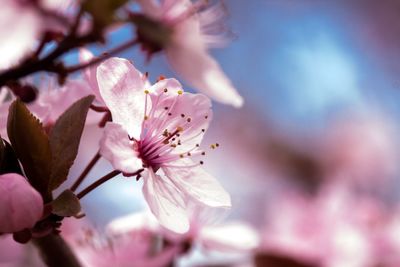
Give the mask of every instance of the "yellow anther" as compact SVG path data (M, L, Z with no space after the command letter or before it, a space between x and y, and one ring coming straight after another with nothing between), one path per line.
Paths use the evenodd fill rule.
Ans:
M182 127L178 126L176 130L179 132L182 132L184 129Z
M210 147L211 149L215 149L216 147L216 145L215 144L211 144Z
M182 95L183 93L183 91L181 90L179 90L177 91L178 95Z
M145 95L146 94L149 94L149 91L148 90L144 90Z

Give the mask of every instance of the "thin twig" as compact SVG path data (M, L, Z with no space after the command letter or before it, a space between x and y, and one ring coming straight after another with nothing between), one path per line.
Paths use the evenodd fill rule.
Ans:
M103 113L103 112L107 112L110 110L106 107L98 106L92 104L91 106L90 104L90 109L91 109L96 112Z
M71 191L75 191L83 181L88 174L97 162L101 157L100 153L98 151L86 167L81 174L77 179L73 185L70 187Z
M119 46L112 49L106 53L103 54L95 58L91 61L87 62L83 64L79 64L74 66L66 67L65 71L69 74L77 71L97 64L125 50L134 46L138 43L137 39L133 39Z
M89 193L96 188L102 184L116 176L121 173L121 171L115 170L107 174L102 177L98 180L93 183L77 194L77 197L80 199L84 197L85 195Z

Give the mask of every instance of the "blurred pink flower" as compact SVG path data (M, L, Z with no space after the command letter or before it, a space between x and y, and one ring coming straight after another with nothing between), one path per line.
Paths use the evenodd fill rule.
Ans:
M2 41L0 44L0 58L2 59L0 65L0 70L7 68L16 63L32 49L33 49L40 34L46 30L53 28L65 28L65 25L61 26L61 23L44 14L48 12L62 13L70 6L73 0L64 1L58 0L43 0L35 1L13 0L3 0L1 9L0 10L0 37Z
M158 82L151 87L146 89L141 75L130 62L124 59L112 58L101 64L97 70L97 75L100 92L112 115L113 122L106 125L104 134L101 142L100 153L111 162L114 167L127 175L143 170L139 177L143 175L144 181L143 192L152 212L158 219L162 225L176 232L186 232L189 228L189 220L186 210L189 199L207 206L227 208L231 206L230 196L215 179L201 168L203 161L194 162L190 157L205 154L199 147L200 143L212 117L211 104L209 99L203 95L184 93L179 82L174 79L165 79Z
M378 199L357 195L347 189L345 184L332 184L323 188L315 199L308 198L297 194L287 194L275 203L280 203L270 210L265 230L262 251L272 254L288 257L313 266L332 267L350 266L354 267L377 266L397 266L399 259L398 254L400 250L396 245L396 237L399 228L396 220L390 219L391 215Z
M29 109L41 120L44 125L50 125L54 124L60 115L65 112L68 107L80 99L93 93L89 86L85 82L81 80L68 80L66 84L59 88L55 85L50 85L47 91L42 91L40 92L37 100L33 103L29 105ZM89 110L89 111L86 123L89 124L97 123L101 118L101 114L99 114Z
M89 86L84 81L78 80L69 80L60 88L51 81L47 84L43 83L38 86L43 90L40 90L35 100L26 104L28 108L42 123L46 127L51 127L62 114L64 112L74 103L80 99L93 93ZM8 110L9 106L16 97L5 87L3 87L0 92L0 135L7 140L7 126ZM102 114L89 110L89 112L86 120L86 124L93 124L98 123L101 119Z
M74 220L75 231L69 233L66 237L79 259L85 267L107 267L111 266L120 267L158 267L169 266L180 249L173 246L164 246L155 227L151 227L151 223L142 214L137 214L134 220L130 220L129 232L121 226L120 218L111 222L106 228L106 232L101 234L96 231L89 228L83 229L79 221Z
M121 217L116 219L107 226L107 231L116 235L121 235L132 234L138 231L138 229L146 229L160 235L170 246L174 246L182 250L178 251L182 254L188 253L187 247L198 247L206 253L213 252L221 252L225 254L234 253L238 253L242 255L253 252L259 245L259 236L253 228L242 222L236 222L222 223L218 225L203 224L197 220L191 220L190 231L183 234L178 234L161 227L153 216L146 212L142 212Z
M346 180L351 179L360 185L377 187L382 185L386 186L392 177L395 177L399 170L398 163L400 154L398 153L399 143L396 137L397 129L394 122L388 114L381 114L378 112L370 111L365 114L357 115L351 115L347 114L345 118L340 120L332 125L326 136L325 145L325 158L330 176L341 177Z
M192 86L216 100L222 103L232 105L236 107L242 107L243 100L215 60L207 52L208 48L214 46L220 46L227 41L223 36L215 34L216 30L221 28L221 20L224 15L224 11L217 5L209 8L201 12L197 12L202 8L205 1L199 1L194 4L189 0L164 0L159 2L152 0L138 0L144 13L155 20L159 21L167 27L171 29L172 34L171 38L167 42L164 48L166 56L172 68L188 82Z
M400 211L398 207L394 212L392 212L383 228L381 224L377 226L382 230L379 236L373 240L376 248L375 253L381 260L383 266L391 267L395 267L400 266Z
M0 45L0 56L2 59L0 65L0 70L10 66L15 63L31 49L40 31L41 25L40 18L33 8L31 8L29 4L24 4L20 1L12 0L4 0L2 3L2 7L0 10L0 38L3 40Z
M97 103L101 106L105 106L105 104L100 93L97 81L97 74L96 76L98 64L96 65L85 68L82 72L84 80L87 82L88 86L92 91L96 98ZM93 54L88 50L83 48L79 50L79 60L81 64L84 64L89 62L93 60L94 58Z
M238 222L230 222L218 225L212 226L206 226L201 229L198 235L199 243L207 250L213 250L225 252L233 252L246 253L251 252L256 249L259 245L260 239L258 234L253 228L246 224L242 222L236 221Z
M0 175L0 233L12 233L33 227L36 222L41 218L43 211L43 201L40 195L27 181L23 176L13 173L9 173L7 174Z

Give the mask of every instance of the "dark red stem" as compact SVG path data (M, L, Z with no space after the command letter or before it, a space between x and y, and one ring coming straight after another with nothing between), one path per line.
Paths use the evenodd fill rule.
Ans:
M98 151L86 167L81 174L77 179L73 185L70 187L71 191L75 191L83 181L88 174L97 162L101 157L101 156Z

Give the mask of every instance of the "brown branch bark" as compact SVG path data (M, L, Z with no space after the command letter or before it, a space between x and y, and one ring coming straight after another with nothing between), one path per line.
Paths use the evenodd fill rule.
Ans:
M55 234L51 234L41 238L33 239L33 242L38 249L43 260L48 267L81 267L80 263L68 245L65 241L60 235Z

